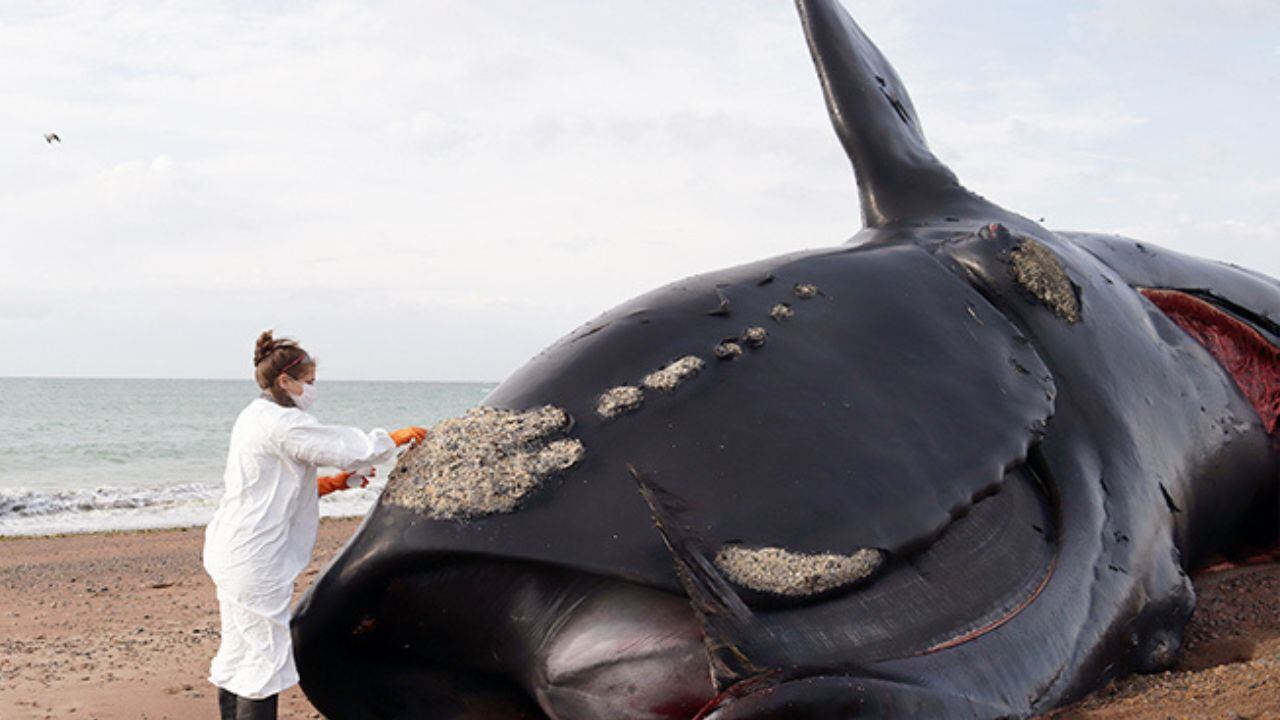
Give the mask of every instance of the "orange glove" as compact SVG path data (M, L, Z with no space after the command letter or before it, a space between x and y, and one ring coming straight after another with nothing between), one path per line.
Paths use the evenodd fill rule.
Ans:
M390 436L397 446L403 445L411 441L422 442L425 438L428 431L424 428L416 426L410 426L390 432Z
M348 481L352 474L348 472L341 472L335 475L321 477L317 478L318 495L323 496L336 491L348 489ZM360 487L366 487L368 484L368 477L364 476Z

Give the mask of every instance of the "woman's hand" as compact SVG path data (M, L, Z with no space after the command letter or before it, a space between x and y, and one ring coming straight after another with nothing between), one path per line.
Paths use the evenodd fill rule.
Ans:
M357 473L343 472L330 476L317 477L318 494L322 497L332 492L349 489L364 488L369 485L369 478L376 475L376 468L371 468Z
M422 442L427 435L427 429L416 426L410 426L390 432L390 436L397 446L401 446L409 442Z
M344 471L334 475L319 477L317 479L318 494L322 497L333 492L347 488L347 482L352 474Z

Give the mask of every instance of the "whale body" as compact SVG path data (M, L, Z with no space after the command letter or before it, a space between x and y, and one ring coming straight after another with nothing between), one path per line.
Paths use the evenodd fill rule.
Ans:
M856 172L865 227L847 244L785 255L681 280L610 310L546 349L492 392L476 412L437 427L425 445L405 456L359 531L310 589L294 617L295 653L305 693L322 713L334 719L450 718L676 718L1023 717L1060 707L1124 673L1165 669L1175 663L1196 596L1187 575L1214 554L1273 540L1277 527L1275 429L1280 414L1280 285L1266 276L1114 236L1055 232L972 193L929 150L910 99L892 67L835 0L796 0L832 122Z

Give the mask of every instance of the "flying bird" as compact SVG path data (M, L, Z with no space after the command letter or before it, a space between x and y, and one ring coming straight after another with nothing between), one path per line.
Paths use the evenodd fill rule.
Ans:
M55 133L45 133L43 136L47 143L50 144L55 141L61 143L60 137Z

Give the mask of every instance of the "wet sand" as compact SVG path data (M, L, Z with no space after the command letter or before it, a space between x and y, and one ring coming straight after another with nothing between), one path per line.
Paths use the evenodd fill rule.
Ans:
M176 720L216 717L216 692L204 678L218 642L218 619L213 587L199 564L204 530L197 529L0 540L0 717L9 720L65 718ZM1199 606L1189 631L1188 651L1176 671L1123 679L1073 707L1054 714L1054 719L1280 718L1280 564L1267 564L1226 570L1197 578ZM323 520L315 559L298 583L300 591L355 530L357 520ZM295 687L282 696L280 718L320 718Z

